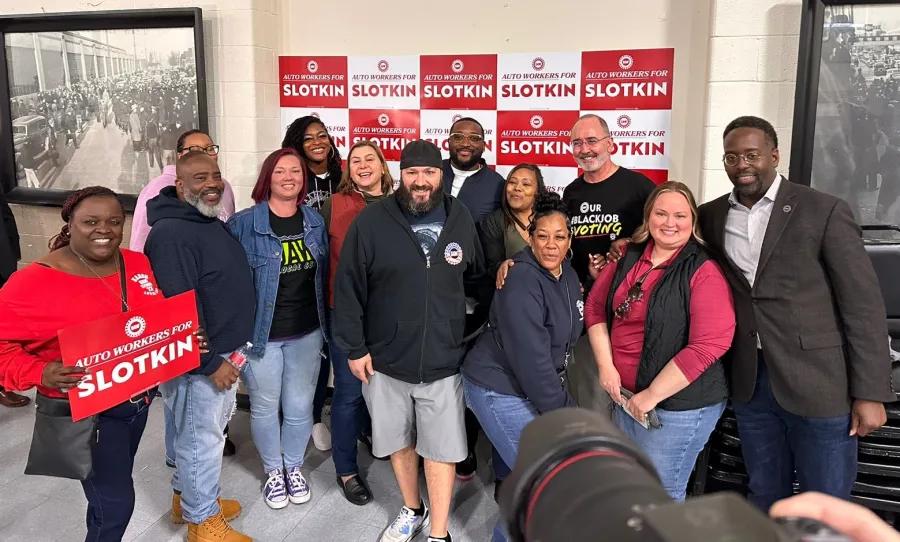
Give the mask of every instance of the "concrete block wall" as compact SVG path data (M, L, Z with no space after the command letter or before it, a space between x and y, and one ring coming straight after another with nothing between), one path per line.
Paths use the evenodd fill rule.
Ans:
M730 121L741 115L755 115L766 119L772 123L778 133L782 173L788 174L801 13L801 0L714 0L711 13L711 25L709 75L700 197L701 201L709 201L732 189L721 162L723 130Z
M221 148L219 160L224 175L234 187L237 207L242 208L251 204L250 193L260 165L265 155L279 146L281 140L278 103L277 60L281 28L278 19L282 4L280 0L218 0L214 2L201 0L44 0L38 3L3 2L4 13L60 12L181 7L197 6L203 9L209 126L212 137ZM20 266L32 261L46 253L48 239L62 227L60 208L12 205L20 233L23 256ZM130 235L130 226L126 231L124 247Z

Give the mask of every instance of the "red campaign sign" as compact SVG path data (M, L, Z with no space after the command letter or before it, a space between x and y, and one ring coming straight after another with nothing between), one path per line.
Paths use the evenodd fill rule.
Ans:
M279 56L279 67L281 91L280 107L323 107L344 108L348 107L347 76L347 57L343 56L337 57Z
M637 169L633 170L643 174L656 184L658 185L668 181L668 171L661 169Z
M497 164L502 165L516 165L523 162L532 163L541 166L552 166L563 167L572 166L574 162L572 152L570 130L579 117L579 111L546 111L540 112L518 111L497 111L498 141Z
M674 64L674 49L654 49L611 51L582 52L581 88L581 110L645 109L672 109L672 76Z
M405 145L419 138L420 115L419 111L411 110L364 110L350 109L349 114L350 136L350 144L352 145L361 140L370 140L381 149L386 161L399 161L401 152Z
M485 54L481 55L424 55L420 57L420 109L457 110L495 110L497 105L497 86L496 82L497 62L497 54Z
M61 330L58 335L64 365L84 367L88 372L87 378L69 392L73 420L77 421L110 408L134 397L141 393L198 367L200 363L199 347L193 333L199 326L194 292L190 291L128 312Z

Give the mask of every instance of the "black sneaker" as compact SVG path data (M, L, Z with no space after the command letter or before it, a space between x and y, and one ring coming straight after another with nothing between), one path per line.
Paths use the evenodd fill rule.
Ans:
M456 464L456 476L459 481L468 481L474 478L475 473L477 469L477 460L474 451L463 461Z
M373 444L370 436L362 435L359 437L359 441L365 446L369 453L374 459L382 461L389 460L391 456L380 457L376 456L373 451Z
M446 537L438 538L439 537L430 536L428 537L427 542L452 542L452 539L450 534L448 530Z
M223 450L223 456L228 457L235 455L236 451L236 446L230 438L226 437L226 438Z
M373 497L370 489L364 478L358 474L344 482L339 474L336 478L338 486L343 492L346 499L351 503L355 505L362 506L367 504L373 500Z

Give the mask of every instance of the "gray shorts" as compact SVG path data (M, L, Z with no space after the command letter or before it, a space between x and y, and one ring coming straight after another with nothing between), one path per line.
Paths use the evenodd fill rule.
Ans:
M368 376L369 384L362 384L362 390L372 421L373 452L375 456L384 457L408 447L414 447L418 455L430 460L446 463L457 463L465 460L468 454L464 418L465 405L461 378L459 374L430 383L412 384L395 379L380 373Z

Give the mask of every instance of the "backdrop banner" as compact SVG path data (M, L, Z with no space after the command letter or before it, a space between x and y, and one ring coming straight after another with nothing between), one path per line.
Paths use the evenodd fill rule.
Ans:
M668 176L674 48L564 53L392 56L279 56L280 104L283 130L299 116L314 115L323 121L345 160L350 146L362 139L372 140L383 150L394 178L399 179L399 155L405 143L418 138L434 141L448 159L449 128L456 118L475 117L485 128L487 164L505 176L517 164L525 162L541 165L548 188L559 192L580 174L572 156L570 129L580 115L595 112L608 122L615 145L613 160L619 165L640 171L659 184Z

